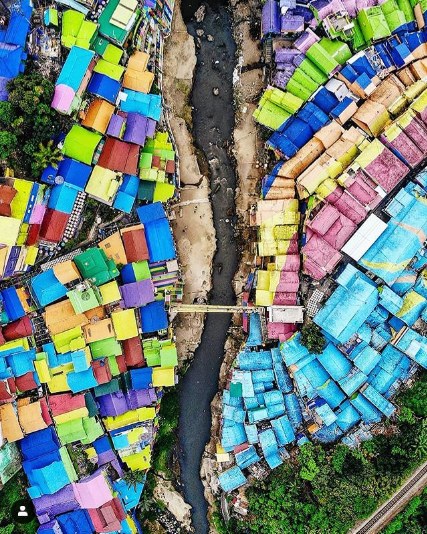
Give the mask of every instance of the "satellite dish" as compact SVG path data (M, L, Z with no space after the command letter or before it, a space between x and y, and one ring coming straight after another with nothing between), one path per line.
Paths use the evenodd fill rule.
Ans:
M60 185L64 183L64 177L60 175L57 175L54 179L54 183L58 185Z
M91 298L89 293L86 291L82 292L82 293L81 297L83 301L87 301Z

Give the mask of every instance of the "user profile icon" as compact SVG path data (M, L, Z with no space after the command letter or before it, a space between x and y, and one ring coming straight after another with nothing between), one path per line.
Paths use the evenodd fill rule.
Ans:
M13 521L17 523L23 524L31 522L35 516L33 506L30 500L22 499L15 502L11 509L11 513Z

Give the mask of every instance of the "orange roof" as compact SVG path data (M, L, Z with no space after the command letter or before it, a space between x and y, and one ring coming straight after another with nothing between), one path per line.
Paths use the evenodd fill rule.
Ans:
M115 108L112 104L104 100L99 98L94 100L90 105L85 117L83 121L82 120L82 125L95 130L99 132L104 134L106 131L112 115L113 115Z
M148 94L150 92L154 79L154 74L148 70L143 72L136 70L128 68L125 72L123 80L123 86L128 89Z
M42 416L41 405L40 401L34 402L30 404L18 402L18 414L19 420L21 427L25 434L27 434L46 428L47 426Z
M13 405L9 403L10 404L0 405L0 415L1 433L4 439L10 442L14 442L23 438L24 435L19 424L18 417L14 409Z
M128 63L128 68L136 70L144 71L146 70L149 58L149 54L146 53L141 51L137 51L129 58Z
M97 307L92 309L85 312L84 313L89 322L93 322L101 320L105 318L106 314L105 310L103 306L99 306Z
M104 250L107 257L114 260L116 264L120 264L124 265L128 263L123 243L119 232L116 232L110 236L99 243L99 247Z
M109 338L114 337L114 332L111 319L106 319L87 325L83 327L83 332L86 342L89 343Z
M77 326L82 326L88 324L88 320L84 314L76 314L69 299L50 305L45 308L44 318L50 333L54 335L71 329Z
M68 260L57 264L53 266L53 271L55 276L62 284L66 284L76 280L80 280L80 274L72 260Z

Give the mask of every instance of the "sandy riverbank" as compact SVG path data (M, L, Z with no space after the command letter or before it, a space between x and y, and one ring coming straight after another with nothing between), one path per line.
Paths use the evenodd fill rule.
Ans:
M175 139L179 160L181 186L179 202L173 208L176 217L172 225L185 285L184 290L184 303L191 303L198 299L206 299L211 287L211 278L212 262L216 245L211 206L209 198L210 191L208 179L202 174L198 163L191 133L191 110L189 102L196 59L194 39L187 32L180 10L180 2L176 1L171 35L165 42L164 59L163 94L166 105L169 109L170 125ZM200 342L204 319L201 314L181 314L175 319L174 326L180 363L190 360Z
M262 69L258 67L261 57L261 51L258 45L259 41L252 38L250 31L250 22L254 17L258 17L257 10L259 6L257 0L230 0L234 20L233 29L239 56L235 87L236 115L232 152L235 159L238 182L235 198L238 223L236 230L241 254L239 268L233 280L234 287L238 300L252 266L254 258L252 244L256 236L249 226L249 209L259 196L259 184L264 170L261 163L264 153L264 144L257 134L257 129L252 117L259 95L263 88L263 78ZM217 465L215 458L216 447L219 437L221 410L221 393L226 384L226 377L244 337L241 327L241 316L235 316L225 348L225 357L221 368L219 380L219 391L211 404L212 417L211 440L206 446L201 468L201 475L205 488L205 495L210 505L211 512L218 486L216 474ZM211 524L211 534L216 532Z

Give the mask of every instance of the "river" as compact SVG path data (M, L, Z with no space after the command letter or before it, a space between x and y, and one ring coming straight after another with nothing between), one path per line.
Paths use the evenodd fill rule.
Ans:
M235 56L236 48L232 35L231 20L225 4L214 0L206 4L206 14L203 21L198 24L192 16L200 4L200 0L183 0L182 13L189 33L196 38L196 30L203 30L197 55L197 60L192 94L193 118L193 133L196 146L203 151L209 165L214 223L217 239L217 250L214 258L213 285L209 300L210 304L235 304L235 297L232 285L233 276L237 269L239 256L234 235L235 207L234 196L236 184L236 178L232 161L228 153L228 146L231 142L234 123L233 92L232 78L236 60ZM211 418L210 403L217 391L219 372L224 353L224 346L231 319L229 314L208 314L200 345L196 351L194 361L180 383L179 461L181 468L181 478L185 500L193 507L192 518L196 534L208 533L207 507L200 475L200 464L205 445L210 439ZM216 87L219 91L218 96L213 95Z

